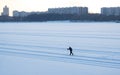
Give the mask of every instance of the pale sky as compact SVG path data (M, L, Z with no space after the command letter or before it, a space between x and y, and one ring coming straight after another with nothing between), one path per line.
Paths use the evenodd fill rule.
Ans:
M47 11L48 8L52 8L63 7L69 7L76 6L80 7L78 6L87 7L89 8L89 12L92 13L100 13L100 8L103 7L117 7L119 6L120 8L120 0L0 0L0 14L3 10L3 8L6 4L9 8L10 10L10 15L12 15L12 11L14 10L23 11L29 11L27 12L34 11Z

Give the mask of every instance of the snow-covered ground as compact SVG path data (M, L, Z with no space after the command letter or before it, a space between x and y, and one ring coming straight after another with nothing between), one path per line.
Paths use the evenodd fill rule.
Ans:
M0 75L120 75L120 27L119 23L71 23L67 22L65 23L49 22L43 23L45 22L41 23L0 23ZM74 56L69 56L69 52L65 49L70 46L74 48L73 49Z

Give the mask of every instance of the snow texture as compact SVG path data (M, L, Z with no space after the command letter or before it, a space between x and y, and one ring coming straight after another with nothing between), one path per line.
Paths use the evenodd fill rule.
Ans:
M120 27L119 23L110 23L106 22L102 23L96 22L95 24L94 22L88 23L74 23L66 22L62 23L56 22L36 23L32 22L34 23L0 23L0 75L120 75L120 45L119 47L120 41ZM73 49L74 56L69 56L69 52L67 49L70 45Z

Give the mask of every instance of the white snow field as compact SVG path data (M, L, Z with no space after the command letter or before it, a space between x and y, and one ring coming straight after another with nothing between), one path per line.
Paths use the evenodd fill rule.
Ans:
M30 23L0 23L0 75L120 75L120 23L104 22L101 23L97 22L75 23L65 22L32 22ZM74 55L72 56L69 55L69 51L67 49L70 45L73 49L73 51Z

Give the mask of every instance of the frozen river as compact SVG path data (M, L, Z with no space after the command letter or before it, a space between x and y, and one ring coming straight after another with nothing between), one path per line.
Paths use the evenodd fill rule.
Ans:
M11 56L10 59L18 57L27 58L31 58L40 60L51 61L68 63L79 64L94 66L117 69L118 75L120 75L120 27L119 23L111 23L105 22L101 23L97 22L85 23L71 23L67 22L63 23L55 22L51 23L53 22L33 23L0 23L0 66L3 66L0 69L2 72L0 72L1 73L0 75L11 75L4 73L7 71L2 71L2 70L9 67L5 66L7 65L12 65L4 62L10 60L6 57ZM69 52L65 49L70 46L74 49L73 50L74 56L69 56ZM104 73L101 75L109 74L113 75L115 70L114 69L112 73ZM89 75L89 73L87 74L82 73L84 74L82 75ZM12 73L12 71L7 72L10 73ZM80 73L78 73L78 75L82 74ZM8 59L3 59L6 58ZM23 75L25 74L20 74Z

